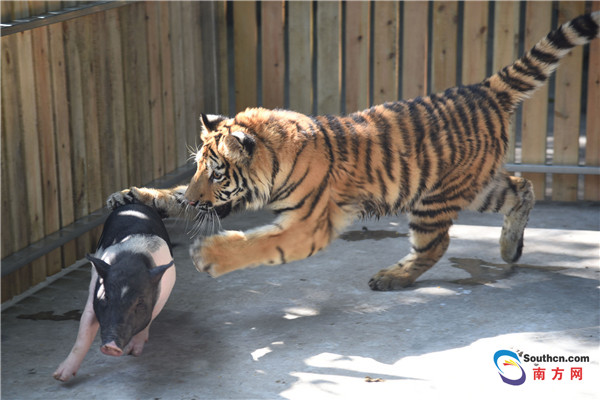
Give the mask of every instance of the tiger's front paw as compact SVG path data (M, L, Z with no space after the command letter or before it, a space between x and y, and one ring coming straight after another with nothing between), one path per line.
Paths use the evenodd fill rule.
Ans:
M190 255L193 261L195 268L200 272L206 272L215 278L237 269L243 268L247 266L247 261L243 254L243 250L241 246L245 238L244 234L240 232L230 231L215 236L197 239L190 248Z
M195 241L189 250L190 256L192 259L194 265L198 272L205 272L213 277L217 277L219 275L215 275L215 271L213 270L214 264L206 261L202 254L204 238L200 238L195 240Z
M135 195L138 190L135 186L131 188L116 192L110 195L107 200L106 203L108 209L113 210L120 206L128 204L135 203L136 199Z
M412 285L416 278L403 271L398 267L390 267L390 268L382 270L373 276L368 283L371 289L377 291L382 291L399 290Z

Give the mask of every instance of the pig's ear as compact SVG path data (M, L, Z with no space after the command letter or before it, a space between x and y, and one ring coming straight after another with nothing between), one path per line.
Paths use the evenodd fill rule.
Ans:
M86 257L93 264L97 271L98 275L104 279L106 279L110 265L105 262L104 261L89 254L87 254Z
M157 285L160 281L163 275L169 267L173 266L175 261L171 261L170 263L152 268L150 271L150 278L152 283Z

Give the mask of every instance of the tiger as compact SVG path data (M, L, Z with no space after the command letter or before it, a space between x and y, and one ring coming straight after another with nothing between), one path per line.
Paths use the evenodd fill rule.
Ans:
M381 291L402 289L411 285L443 256L450 243L449 230L461 209L503 214L503 224L499 241L501 257L506 263L515 263L522 254L524 230L535 201L532 183L525 178L510 175L503 169L508 143L509 120L519 104L546 83L561 59L575 46L582 45L599 36L600 15L599 11L577 17L552 31L512 64L476 84L458 86L442 92L408 100L389 102L343 116L328 115L312 116L284 109L249 108L231 117L201 114L200 135L202 146L195 154L196 170L189 184L166 189L132 187L113 194L107 200L108 208L133 202L151 205L167 216L180 216L183 209L199 216L214 214L222 218L233 212L268 208L276 215L273 223L247 231L224 231L195 239L190 248L190 255L197 270L218 277L241 268L288 263L309 257L326 247L357 218L407 214L411 248L410 253L396 263L376 273L368 282L371 289Z

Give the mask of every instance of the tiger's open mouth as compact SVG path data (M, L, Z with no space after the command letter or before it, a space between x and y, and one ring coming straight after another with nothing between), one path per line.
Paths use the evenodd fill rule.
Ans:
M216 213L219 218L223 218L229 215L232 209L231 201L222 205L217 206L213 206L212 203L204 203L193 201L195 202L188 202L191 206L201 211L207 211L213 209Z

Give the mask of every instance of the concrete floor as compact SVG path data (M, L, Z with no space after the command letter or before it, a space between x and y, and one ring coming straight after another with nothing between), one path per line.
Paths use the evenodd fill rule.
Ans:
M221 399L431 398L530 398L567 399L599 398L600 355L599 338L600 207L596 205L537 204L525 235L525 250L519 264L511 269L500 260L498 243L501 216L463 213L451 231L452 240L447 255L412 287L398 292L372 292L367 284L371 275L402 257L410 249L406 217L359 221L328 249L304 261L279 266L240 271L215 279L195 271L190 260L184 222L173 220L166 221L174 243L178 280L165 308L154 322L143 355L114 358L100 354L98 337L76 377L64 385L50 375L69 352L77 333L76 310L83 309L89 278L89 265L71 267L69 273L15 304L2 305L2 399ZM520 387L503 383L493 361L494 352L503 349L519 352L527 380ZM247 229L272 218L266 213L231 217L223 222L226 229ZM523 356L588 356L591 362L524 362ZM582 380L570 380L571 367L582 367ZM545 368L545 380L534 380L533 368ZM553 379L556 367L564 370L562 379Z

